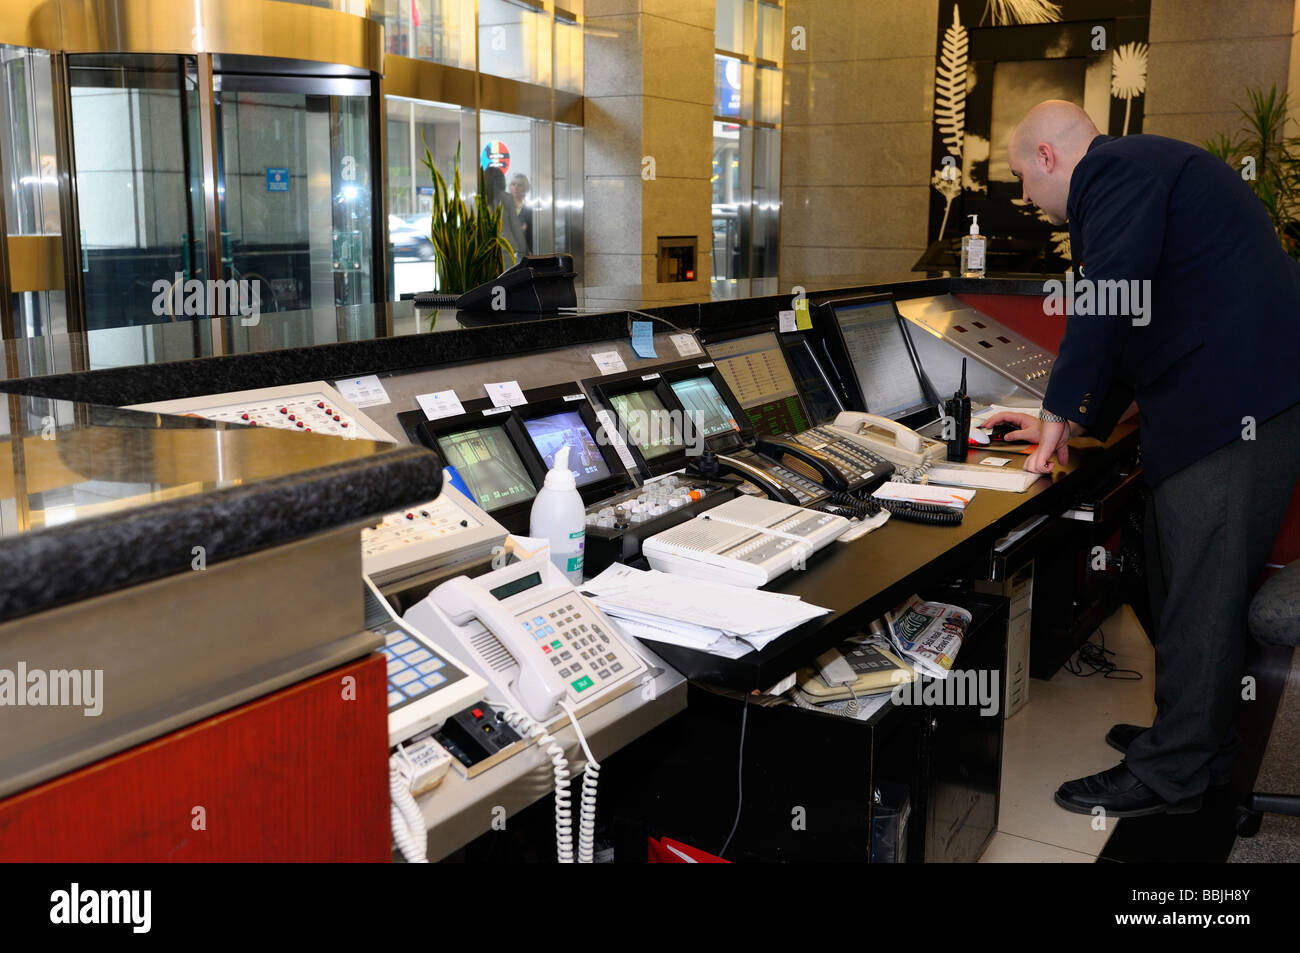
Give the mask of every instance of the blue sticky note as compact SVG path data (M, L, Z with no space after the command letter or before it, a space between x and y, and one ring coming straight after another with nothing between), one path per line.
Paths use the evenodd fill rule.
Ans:
M266 170L266 183L268 192L288 192L290 185L289 169L286 167L268 167Z
M634 321L632 327L632 347L636 355L641 358L657 358L653 340L653 323L649 321Z

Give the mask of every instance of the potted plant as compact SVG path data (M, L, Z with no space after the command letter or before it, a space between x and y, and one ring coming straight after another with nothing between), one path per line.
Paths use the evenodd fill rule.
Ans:
M1300 260L1300 139L1288 136L1287 95L1278 93L1275 84L1266 92L1259 88L1247 88L1249 107L1237 106L1245 121L1244 127L1234 139L1223 133L1204 144L1206 149L1239 171L1266 208L1283 247L1291 257Z
M462 198L460 168L461 148L458 144L450 188L440 172L425 141L424 163L433 178L434 192L431 214L431 234L440 293L460 295L495 278L502 272L502 254L514 255L510 245L501 235L501 207L492 207L487 203L483 169L478 169L478 189L470 204ZM436 318L436 310L430 319L430 330Z

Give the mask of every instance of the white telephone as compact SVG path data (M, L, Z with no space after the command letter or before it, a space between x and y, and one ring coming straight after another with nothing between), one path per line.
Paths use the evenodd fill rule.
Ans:
M891 419L872 414L852 411L841 411L829 426L896 465L915 468L946 459L946 446L943 442L926 437Z
M620 637L607 618L569 582L544 553L472 579L461 575L442 584L405 614L404 620L437 646L452 650L495 687L497 700L521 709L531 718L544 724L561 715L560 702L565 701L579 716L632 689L648 667Z

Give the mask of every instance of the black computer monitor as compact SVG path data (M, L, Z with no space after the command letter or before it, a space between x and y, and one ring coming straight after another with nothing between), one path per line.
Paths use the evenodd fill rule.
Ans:
M709 354L745 413L758 437L800 432L809 428L811 423L801 401L793 376L775 332L765 331L740 337L711 341L707 346Z
M684 448L682 435L673 416L654 387L646 387L609 394L609 403L617 415L626 435L627 442L636 446L642 457L649 463L664 457L682 452Z
M826 302L842 340L867 411L914 427L935 418L938 400L924 377L905 323L892 298L876 296L842 298Z
M612 475L595 437L579 412L575 408L523 419L523 425L548 470L554 466L556 453L564 446L569 446L568 467L574 474L578 489L609 478Z
M811 420L815 424L821 424L832 420L846 408L828 374L823 359L818 357L813 340L803 333L784 335L783 342L787 358Z
M731 409L713 381L706 374L673 381L669 384L695 426L706 440L721 435L740 432L740 427Z
M485 425L439 433L436 437L437 446L454 483L485 511L492 512L531 500L536 494L534 482L503 425Z

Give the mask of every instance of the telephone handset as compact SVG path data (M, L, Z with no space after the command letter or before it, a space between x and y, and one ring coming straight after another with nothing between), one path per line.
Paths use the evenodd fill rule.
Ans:
M946 458L946 445L942 442L928 438L893 420L873 414L851 411L840 412L829 426L895 464L915 468L938 462Z
M405 614L405 620L434 643L452 648L494 686L498 701L518 707L538 723L546 723L561 714L560 702L565 702L579 715L633 688L647 666L616 632L609 620L570 583L544 553L472 579L464 575L445 582Z
M817 475L817 480L832 491L844 491L850 488L849 480L833 460L827 455L788 436L762 436L757 438L756 445L757 450L779 461L784 456L791 457L813 469Z
M688 462L688 472L713 479L720 474L731 474L754 484L770 499L803 507L827 498L827 490L818 483L776 462L766 459L747 449L742 448L726 454L714 454L708 452Z

